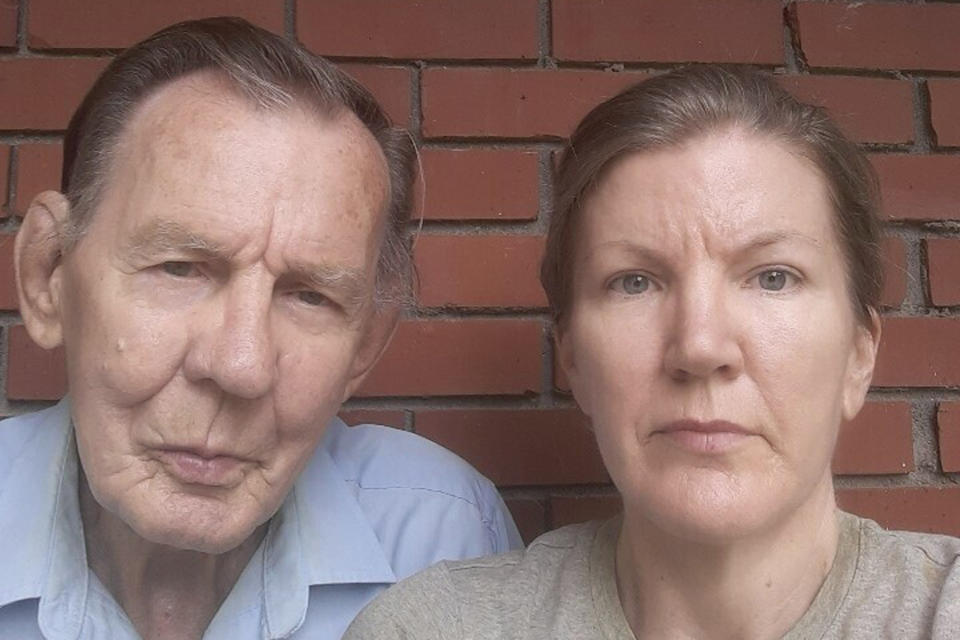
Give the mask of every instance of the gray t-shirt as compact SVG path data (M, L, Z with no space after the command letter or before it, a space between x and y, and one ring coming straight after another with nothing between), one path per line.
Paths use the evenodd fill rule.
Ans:
M577 639L634 640L618 598L614 565L619 519L570 526L542 535L525 550L467 561L442 562L394 586L367 607L347 630L344 640L408 640ZM810 608L784 638L790 640L808 639L839 640L915 639L960 640L960 538L884 530L874 522L842 512L838 550L832 567Z

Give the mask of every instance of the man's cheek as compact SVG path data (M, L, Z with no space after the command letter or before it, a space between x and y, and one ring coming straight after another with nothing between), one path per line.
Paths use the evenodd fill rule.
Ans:
M117 394L119 402L134 402L146 399L158 393L176 374L181 368L190 340L182 327L147 323L134 327L129 322L97 340L101 345L100 356L96 354L86 354L100 362L99 370L96 377L104 388Z

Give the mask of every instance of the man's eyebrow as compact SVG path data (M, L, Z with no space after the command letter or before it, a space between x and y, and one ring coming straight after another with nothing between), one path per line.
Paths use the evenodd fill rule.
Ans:
M179 223L174 221L154 220L147 224L137 228L126 244L130 253L141 255L150 255L167 251L184 250L212 256L223 256L224 252L222 245L202 236Z
M344 302L356 305L362 305L368 297L368 280L365 272L360 269L293 261L289 265L288 277L292 279L319 290L330 289L340 292L344 297Z

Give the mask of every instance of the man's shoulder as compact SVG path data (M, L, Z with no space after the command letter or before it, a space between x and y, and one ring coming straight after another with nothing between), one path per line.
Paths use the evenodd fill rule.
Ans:
M390 427L371 424L348 426L336 419L330 426L329 436L325 442L325 447L346 480L355 484L360 491L407 490L422 492L436 492L454 498L470 500L493 489L493 485L462 458L422 436Z
M62 403L52 407L30 413L7 418L0 421L0 478L14 467L36 468L40 460L59 454L63 440L64 431L69 423L69 409ZM0 488L8 484L0 480Z

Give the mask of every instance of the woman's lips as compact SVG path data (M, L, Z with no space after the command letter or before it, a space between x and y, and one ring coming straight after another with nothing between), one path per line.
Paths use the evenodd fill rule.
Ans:
M670 423L654 432L654 434L664 437L672 444L689 451L702 454L719 454L728 452L742 445L757 434L738 424L721 420L704 421L688 420L681 420Z
M165 449L157 452L157 457L169 473L181 482L187 484L194 484L215 487L225 487L235 484L245 462L243 459L229 455L209 455L190 449Z

